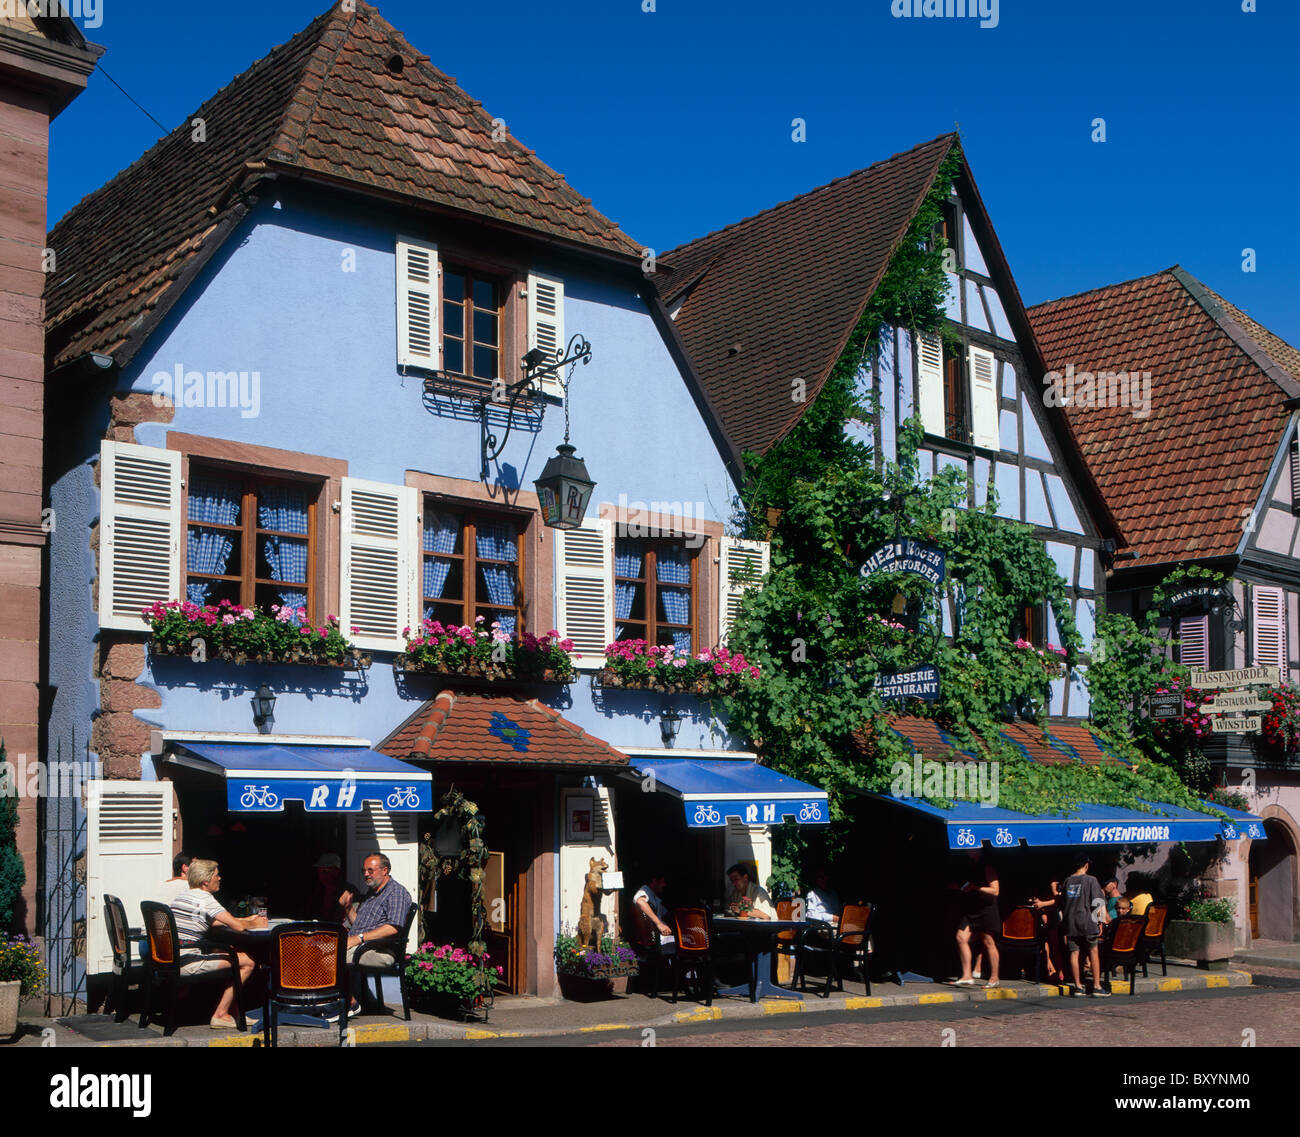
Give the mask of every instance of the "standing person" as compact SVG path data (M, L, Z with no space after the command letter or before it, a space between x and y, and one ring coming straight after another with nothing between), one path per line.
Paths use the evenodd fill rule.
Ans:
M1060 881L1054 879L1049 881L1038 897L1031 897L1029 903L1037 913L1043 933L1043 949L1047 964L1048 982L1062 984L1067 982L1065 971L1065 952L1061 931L1061 898Z
M1088 875L1089 857L1082 853L1075 856L1073 873L1062 882L1060 905L1063 930L1070 959L1072 979L1071 995L1076 997L1082 995L1080 953L1087 947L1093 978L1093 997L1109 997L1110 992L1102 990L1099 945L1100 927L1109 922L1102 890L1096 879Z
M155 892L155 898L158 902L169 905L176 896L189 890L188 870L193 860L188 853L182 852L173 857L173 877L162 883Z
M229 957L224 953L218 955L206 950L205 938L213 923L239 930L267 927L267 917L257 915L241 918L231 916L215 897L221 880L217 861L198 859L191 862L188 874L189 889L175 897L170 904L180 942L180 968L183 975L199 974L230 969ZM229 1013L234 997L233 975L222 993L209 1024L212 1029L233 1029L238 1025ZM242 982L247 982L254 968L254 960L239 951L236 955Z
M359 904L348 941L348 950L366 942L391 938L399 935L405 923L411 903L410 893L391 877L391 861L383 854L372 854L364 861L363 874L370 889ZM378 950L364 954L361 965L349 964L353 991L358 991L368 1000L365 972L367 968L392 967L397 959L392 951Z
M672 937L672 930L667 921L671 915L670 909L662 899L662 895L666 887L666 876L660 872L652 872L646 884L642 885L633 895L633 902L636 907L655 928L661 937Z
M999 984L999 956L996 939L1001 929L1001 920L998 902L1000 884L998 873L981 850L969 850L971 878L959 887L963 902L956 937L963 975L954 983L960 986L973 986L977 984L972 974L972 937L976 938L989 962L989 976L984 986L996 988Z
M727 909L735 914L746 910L749 917L759 919L776 919L775 909L767 892L755 882L750 880L748 867L742 863L736 863L726 871L731 885L726 900Z

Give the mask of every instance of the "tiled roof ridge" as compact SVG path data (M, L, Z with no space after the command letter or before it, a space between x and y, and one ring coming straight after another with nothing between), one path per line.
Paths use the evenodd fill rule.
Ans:
M563 728L567 729L576 739L590 743L618 755L622 756L620 752L605 740L591 734L562 716L559 712L543 703L535 697L527 701L526 705L532 706Z
M1279 387L1290 400L1300 398L1300 384L1226 309L1230 304L1185 270L1176 266L1171 272L1175 278L1237 347Z
M1042 313L1054 306L1068 304L1102 293L1108 293L1132 285L1171 275L1181 268L1176 264L1167 268L1122 281L1101 285L1075 293L1053 298L1027 307L1025 311L1033 313Z
M748 216L694 238L660 254L660 259L667 260L680 251L713 239L828 190L842 183L868 174L883 166L906 157L946 139L954 143L960 141L957 131L950 131L860 169L847 173L781 202L775 204ZM722 255L722 249L714 257Z
M334 66L356 21L367 17L363 14L369 6L363 3L348 13L340 4L335 4L318 18L326 23L315 47L306 60L294 97L287 101L267 152L267 157L277 157L280 151L296 157L318 107L321 94L325 89ZM297 96L304 92L311 87L311 101L306 113L295 125L292 113L298 103ZM312 68L312 64L318 61L322 64L318 72Z

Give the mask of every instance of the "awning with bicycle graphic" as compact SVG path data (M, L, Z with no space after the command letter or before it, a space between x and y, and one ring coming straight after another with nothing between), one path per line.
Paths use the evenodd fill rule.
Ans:
M651 779L653 790L665 792L683 800L687 826L693 828L723 827L731 818L747 825L778 824L791 819L800 824L827 824L830 820L827 793L822 790L779 773L752 760L652 757L643 755L632 757L634 771L644 790Z
M377 802L386 812L428 812L433 810L432 774L363 746L282 744L224 743L189 740L173 744L170 762L225 777L227 808L233 812L281 812L287 799L301 802L308 813L361 812L365 801Z
M1166 803L1144 803L1149 811L1085 802L1062 814L1032 815L963 800L946 809L920 799L866 794L920 812L945 826L948 847L952 850L1030 846L1088 846L1167 842L1211 841L1221 836L1226 840L1265 839L1263 820L1255 815L1224 806L1205 803L1206 810L1220 810L1228 819Z

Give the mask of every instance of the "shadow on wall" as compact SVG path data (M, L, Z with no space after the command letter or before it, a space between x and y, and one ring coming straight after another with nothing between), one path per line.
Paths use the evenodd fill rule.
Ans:
M359 704L370 688L367 672L351 672L336 668L287 664L234 664L216 660L199 664L183 658L169 657L150 657L140 683L149 683L161 690L187 688L216 695L224 701L244 700L264 682L277 694L303 694L310 700L315 696L342 697Z

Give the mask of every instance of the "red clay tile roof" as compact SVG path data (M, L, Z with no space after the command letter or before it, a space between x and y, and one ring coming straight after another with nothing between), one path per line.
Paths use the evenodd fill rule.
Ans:
M362 192L455 211L606 254L640 258L640 247L510 135L493 142L494 119L368 5L360 1L350 13L339 4L232 81L129 168L79 203L56 225L48 238L59 268L47 281L46 304L51 368L92 352L114 355L120 365L130 360L140 341L247 210L238 194L271 171L308 176ZM207 141L192 142L193 119L204 120Z
M947 134L663 254L661 259L672 271L671 281L656 281L668 306L685 293L675 324L730 438L740 450L766 451L792 427L820 391L957 136ZM791 381L797 377L805 380L807 400L801 404L791 400Z
M1139 558L1131 568L1234 555L1243 535L1243 519L1255 508L1290 418L1285 402L1299 391L1292 371L1300 355L1176 267L1154 275L1038 305L1028 312L1048 367L1062 373L1071 362L1076 371L1151 371L1150 417L1136 418L1129 406L1072 406L1067 411L1070 427L1110 509Z
M547 766L561 768L622 767L630 765L629 758L599 738L589 734L536 699L525 700L509 694L466 693L447 689L422 707L375 748L380 752L400 759L521 766Z
M1007 723L998 732L1032 761L1049 765L1075 762L1096 765L1128 765L1109 746L1086 727L1075 724L1049 722L1046 728L1027 723ZM977 755L965 750L958 750L959 741L932 720L914 716L895 716L888 719L891 729L911 747L914 753L923 759L937 761L974 759ZM854 744L863 752L873 752L873 742L863 731L853 735Z

